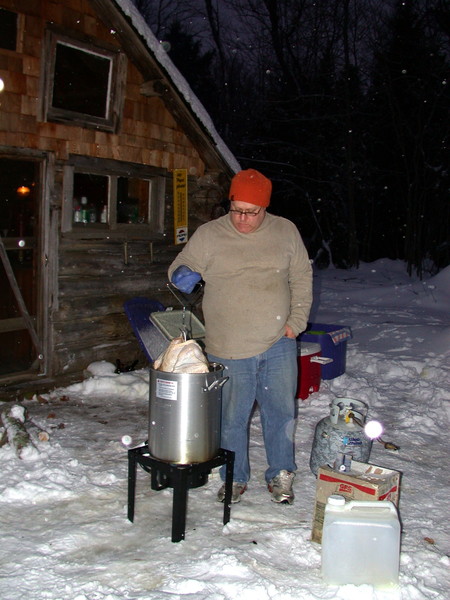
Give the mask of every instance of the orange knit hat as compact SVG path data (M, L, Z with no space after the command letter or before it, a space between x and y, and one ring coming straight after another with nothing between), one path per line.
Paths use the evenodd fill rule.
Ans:
M263 207L267 207L270 202L272 187L271 181L258 171L253 169L239 171L232 179L229 194L229 199L247 203Z

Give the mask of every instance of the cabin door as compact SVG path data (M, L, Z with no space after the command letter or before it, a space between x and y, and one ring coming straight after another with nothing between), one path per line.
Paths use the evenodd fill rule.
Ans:
M43 221L40 214L41 206L43 161L0 156L0 380L11 379L42 373L43 367L42 331L40 309L42 305L41 292L43 288L39 260L41 244L40 225Z

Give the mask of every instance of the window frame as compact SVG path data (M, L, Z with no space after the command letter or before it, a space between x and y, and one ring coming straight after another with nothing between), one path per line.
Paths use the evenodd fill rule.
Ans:
M4 46L0 46L0 50L4 50L14 52L18 51L17 50L19 38L19 29L20 21L18 12L4 7L0 7L0 19L1 17L2 11L11 15L15 16L15 34L14 47L10 48Z
M72 156L63 168L63 196L61 222L61 229L63 234L82 239L109 237L116 238L130 238L155 239L164 235L164 225L166 178L167 174L165 169L107 159L93 159L92 157ZM108 213L109 217L107 223L89 223L74 227L73 218L73 199L74 173L83 173L104 176L109 178L108 193ZM141 179L149 182L149 190L148 223L117 223L117 181L119 177Z
M124 84L126 73L126 56L115 48L110 48L93 43L90 39L82 39L73 34L69 35L53 27L48 27L45 36L43 55L43 65L44 63L41 115L43 121L54 122L68 124L110 132L117 133L120 123L124 99ZM58 44L64 44L91 55L96 55L110 60L110 73L106 101L106 117L101 117L71 110L56 107L52 106L55 75L56 49Z

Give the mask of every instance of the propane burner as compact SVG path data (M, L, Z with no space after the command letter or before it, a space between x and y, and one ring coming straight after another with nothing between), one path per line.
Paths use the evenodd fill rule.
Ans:
M134 517L136 478L136 468L138 464L146 471L151 473L151 489L160 490L169 487L173 488L172 529L172 542L179 542L185 538L185 531L188 489L203 485L212 469L226 464L225 497L223 519L224 526L230 519L230 513L233 477L234 457L234 452L220 448L214 457L203 462L188 464L176 464L157 459L151 455L147 443L128 450L128 519L133 523Z

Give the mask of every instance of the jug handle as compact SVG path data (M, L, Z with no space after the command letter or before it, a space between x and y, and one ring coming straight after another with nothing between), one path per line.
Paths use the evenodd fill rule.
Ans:
M203 388L202 392L208 392L214 389L215 388L221 388L226 382L229 378L230 377L226 376L215 380L208 386Z
M382 501L374 501L374 505L380 508L388 509L388 511L398 516L398 509L392 501L386 500ZM350 511L354 508L363 507L367 507L367 501L363 501L353 500L349 503L350 505Z

